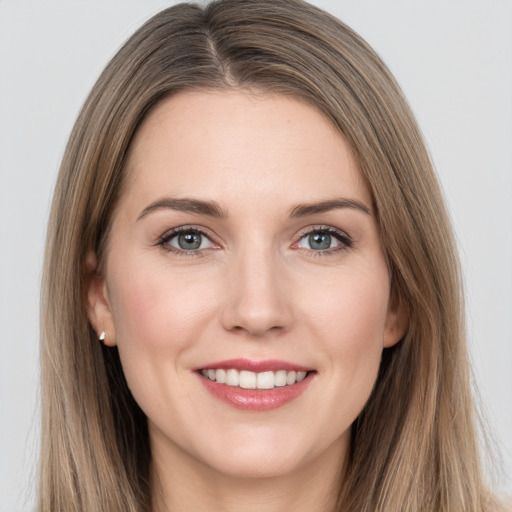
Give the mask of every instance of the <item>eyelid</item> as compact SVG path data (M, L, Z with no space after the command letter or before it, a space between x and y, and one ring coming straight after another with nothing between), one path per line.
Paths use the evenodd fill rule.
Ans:
M344 231L332 226L324 225L315 225L304 228L297 234L298 240L293 245L299 250L307 251L316 255L331 254L341 250L346 250L352 248L353 244L352 238ZM335 237L339 241L339 245L333 248L322 250L315 250L296 246L305 237L314 233L326 233Z
M182 225L169 229L159 236L155 245L162 247L165 251L174 253L178 255L196 256L203 255L206 250L220 248L220 244L216 240L216 236L211 231L199 226L193 225ZM184 250L169 244L169 241L175 237L183 233L187 233L189 232L195 232L208 239L211 243L213 247L191 250Z
M182 225L170 229L164 232L158 239L155 245L161 246L165 250L179 255L194 256L200 256L212 248L217 249L221 248L221 244L217 243L217 236L208 229L201 226L191 225ZM327 225L313 225L305 227L298 232L296 236L297 241L292 244L292 248L313 254L317 256L325 254L332 254L341 250L346 250L352 248L353 244L352 238L343 230ZM195 232L207 238L214 247L192 250L183 250L169 244L169 240L179 235L179 233ZM339 241L339 245L333 248L322 250L316 250L300 247L298 247L298 243L305 237L314 233L326 233L333 236Z

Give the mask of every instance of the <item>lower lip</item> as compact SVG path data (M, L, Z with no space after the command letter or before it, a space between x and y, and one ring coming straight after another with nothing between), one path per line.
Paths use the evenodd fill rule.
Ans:
M199 374L198 375L205 388L214 396L231 406L244 411L266 411L279 408L299 397L308 387L313 377L314 373L308 373L305 379L295 384L266 390L248 389L221 384L211 380Z

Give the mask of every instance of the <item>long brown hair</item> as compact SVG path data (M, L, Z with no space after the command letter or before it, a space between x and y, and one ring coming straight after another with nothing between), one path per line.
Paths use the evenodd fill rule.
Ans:
M128 390L116 349L99 344L86 316L86 251L93 249L102 265L112 214L122 189L124 166L131 140L146 114L163 98L184 89L255 88L262 91L290 95L312 104L329 118L349 144L372 193L379 228L392 279L392 294L405 305L409 320L408 332L397 346L384 350L379 376L373 393L353 427L349 466L339 500L340 510L363 512L405 511L474 512L485 510L487 500L480 468L466 349L460 271L451 229L438 185L417 124L395 80L376 53L358 35L334 17L300 0L221 0L204 7L181 4L160 12L139 29L112 59L90 93L71 134L58 177L49 224L42 295L42 334L41 359L43 408L40 495L40 511L151 511L150 481L150 454L146 419Z

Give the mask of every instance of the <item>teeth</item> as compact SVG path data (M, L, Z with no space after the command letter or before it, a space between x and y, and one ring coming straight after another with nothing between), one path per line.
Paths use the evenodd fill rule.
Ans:
M203 376L213 381L235 387L240 387L244 389L271 389L301 382L306 376L308 372L301 372L281 370L275 372L269 371L257 373L245 370L239 371L235 369L230 369L226 370L222 369L204 369L200 371Z
M296 381L297 382L303 381L306 376L307 372L297 372Z
M241 388L248 389L256 389L256 384L257 376L254 372L246 371L240 371L239 378L239 385Z
M229 369L226 373L226 384L231 386L235 386L235 387L239 385L239 373L237 370L233 369Z
M287 373L287 377L286 382L289 386L290 385L296 382L296 373L295 371L291 371Z
M270 371L266 372L262 372L257 374L257 383L256 385L258 389L272 389L275 385L275 379L274 372Z
M277 387L281 387L287 385L287 373L285 370L281 370L276 372L275 371L274 384Z

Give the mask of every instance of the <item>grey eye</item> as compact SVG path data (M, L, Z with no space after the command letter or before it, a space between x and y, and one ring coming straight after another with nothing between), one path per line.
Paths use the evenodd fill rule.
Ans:
M322 251L326 250L331 249L338 246L341 242L335 237L327 232L323 231L315 231L305 235L300 239L299 243L299 247L309 249L315 251Z
M199 232L190 230L190 231L182 232L176 235L169 239L168 244L178 249L185 251L191 251L208 248L212 247L212 242L205 236Z
M181 249L188 250L194 250L198 249L201 245L202 240L202 236L197 233L188 233L184 234L180 234L177 238L178 244Z
M329 234L323 233L316 233L308 236L308 240L309 244L312 249L319 250L323 250L327 249L331 247L331 238L332 238Z

